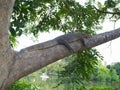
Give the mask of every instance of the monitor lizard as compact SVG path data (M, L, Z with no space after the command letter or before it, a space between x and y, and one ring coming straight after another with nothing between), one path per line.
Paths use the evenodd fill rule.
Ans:
M20 51L25 51L23 50L27 51L31 51L40 50L46 49L52 47L56 45L63 45L67 48L68 48L71 53L74 53L74 51L72 47L71 47L69 43L77 40L80 40L85 47L84 38L88 38L90 36L88 34L80 33L70 33L68 34L62 35L53 39L53 40L48 41L44 43L37 44L23 49ZM53 41L53 43L50 42Z

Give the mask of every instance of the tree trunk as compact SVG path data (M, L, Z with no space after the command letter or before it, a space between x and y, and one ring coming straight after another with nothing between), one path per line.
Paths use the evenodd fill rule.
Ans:
M62 45L57 44L56 39L52 40L39 44L29 47L29 49L27 48L24 49L19 52L17 52L11 49L10 46L8 37L8 33L10 21L11 14L14 1L15 0L0 0L0 90L6 90L6 88L14 82L22 77L31 73L43 67L56 61L72 54L67 48ZM71 39L69 43L72 48L73 48L75 53L76 53L87 48L91 48L101 44L119 37L120 35L120 28L109 32L108 32L92 36L88 38L83 38L84 40L84 45L83 42L81 40L81 35L76 36L78 37L74 37L72 38L76 38L74 41L71 37ZM47 46L47 48L42 48L41 50L41 46L43 47ZM37 49L35 48L31 48L33 47L37 47Z
M8 31L10 24L10 19L12 11L13 3L14 5L14 0L0 0L0 90L4 90L6 86L5 83L9 74L10 68L12 64L12 63L11 59L12 60L14 56L14 53L10 47L8 36Z

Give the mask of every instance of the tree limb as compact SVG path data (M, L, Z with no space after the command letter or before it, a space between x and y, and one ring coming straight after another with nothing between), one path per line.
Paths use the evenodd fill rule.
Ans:
M48 44L50 45L54 43L54 45L53 47L49 47L44 49L29 51L26 50L18 52L16 56L16 60L12 68L12 70L8 80L8 82L13 82L24 76L29 74L43 67L56 61L72 54L67 48L62 45L56 44L55 43L56 43L55 39L50 41L48 41L41 44L45 44L44 45ZM107 42L116 38L120 37L120 28L117 29L112 31L111 31L103 33L97 35L91 36L88 38L83 38L84 40L85 45L83 45L83 41L82 43L81 39L77 39L69 43L74 50L76 54L79 51L81 51L85 49L94 47L103 43Z

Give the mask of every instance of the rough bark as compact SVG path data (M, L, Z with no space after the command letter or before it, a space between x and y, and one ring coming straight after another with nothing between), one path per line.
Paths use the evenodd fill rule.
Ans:
M52 40L47 42L42 43L42 45L48 45L54 44L54 45L47 48L41 49L39 49L39 45L39 44L34 46L37 47L38 47L38 49L34 49L30 51L27 50L27 48L19 52L13 51L10 47L8 36L8 32L10 20L14 0L0 0L0 90L5 90L6 88L7 87L17 80L24 76L29 74L47 65L56 61L72 54L67 48L62 45L56 44L56 40ZM76 53L87 48L91 48L101 44L119 37L120 35L120 28L117 29L109 32L108 32L92 36L88 38L84 38L84 45L80 38L74 40L69 43Z
M11 59L13 59L14 53L10 48L10 46L8 36L8 31L10 23L10 19L12 11L12 7L13 7L14 0L0 0L0 90L4 90L5 84L5 82L9 73L12 62Z

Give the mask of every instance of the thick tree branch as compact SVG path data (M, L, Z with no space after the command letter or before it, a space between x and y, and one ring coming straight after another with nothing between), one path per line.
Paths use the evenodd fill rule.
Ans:
M8 82L10 81L13 82L20 78L33 72L43 67L56 61L72 54L67 48L62 45L55 44L56 43L55 39L44 43L41 44L46 45L46 44L50 45L54 43L55 45L54 46L42 49L38 49L29 51L28 50L27 48L22 51L18 52L16 58L16 60L13 66L13 68L9 77ZM84 38L84 42L85 46L84 46L82 41L80 40L82 39L76 39L75 41L71 41L70 44L72 48L73 48L76 53L79 51L89 48L91 48L101 44L107 42L116 38L120 37L120 28L117 29L109 32L107 32L100 34L92 36L88 38ZM38 46L36 45L35 45L36 47Z
M96 46L107 42L115 39L119 37L120 37L120 28L107 32L96 35L92 36L92 37L85 40L85 45L86 43L87 48L91 48Z

